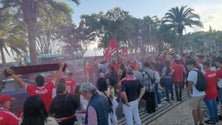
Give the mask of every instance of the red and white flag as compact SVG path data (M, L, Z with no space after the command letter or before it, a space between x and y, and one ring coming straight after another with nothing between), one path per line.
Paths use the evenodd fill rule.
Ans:
M104 56L107 58L109 58L112 54L113 53L117 50L117 47L116 42L114 38L112 38L109 44L107 49L105 51Z
M125 56L129 53L128 52L126 47L124 47L121 49L121 53L120 54L124 56Z

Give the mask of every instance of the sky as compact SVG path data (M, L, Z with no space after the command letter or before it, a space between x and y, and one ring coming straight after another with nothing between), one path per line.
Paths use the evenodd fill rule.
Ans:
M137 18L142 18L146 16L156 16L160 19L164 16L167 11L174 7L180 7L186 5L190 8L194 9L194 13L200 15L201 20L204 24L204 28L194 27L193 29L187 28L185 32L186 33L200 31L209 31L209 27L211 26L213 30L218 30L222 31L222 0L80 0L80 4L78 6L75 4L70 0L61 0L65 2L66 2L70 5L74 12L72 16L74 23L78 24L80 20L80 16L85 14L89 15L93 13L98 13L101 11L105 12L105 13L109 10L116 8L114 7L119 7L124 10L129 12L130 15ZM86 54L87 55L97 54L96 53L96 52L91 50L97 46L95 43L94 45L90 45L89 50ZM101 55L101 52L97 52L100 53Z
M195 28L192 30L186 32L194 32L198 30L201 30L208 31L210 24L213 29L222 31L222 0L80 0L80 4L78 6L74 4L71 0L68 0L68 2L69 5L73 8L74 12L72 15L73 19L74 22L78 24L81 15L85 14L89 15L93 13L97 13L101 11L106 12L109 10L116 8L114 7L119 7L124 10L129 12L129 14L137 18L142 18L145 16L156 16L161 19L167 11L171 9L173 7L180 7L184 5L186 5L190 8L194 9L194 13L199 14L201 18L201 20L204 24L204 29L199 29ZM67 0L63 0L63 1L67 2Z

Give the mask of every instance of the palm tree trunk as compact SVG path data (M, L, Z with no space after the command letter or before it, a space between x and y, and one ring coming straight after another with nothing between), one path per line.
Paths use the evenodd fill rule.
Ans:
M38 64L37 53L36 46L36 42L35 40L36 36L35 32L36 30L37 22L38 10L37 1L33 0L23 0L21 4L21 8L23 13L23 17L25 22L27 25L28 35L29 47L29 51L31 60L31 64Z
M36 35L35 34L36 24L31 21L27 23L28 30L28 34L29 48L29 52L31 60L31 64L38 64L37 54L36 47L36 43L35 39Z
M2 64L4 68L6 65L6 61L3 49L3 47L0 47L1 59L2 57Z
M182 54L183 50L182 38L182 34L179 34L178 43L179 47L176 49L179 49L178 52L180 51Z

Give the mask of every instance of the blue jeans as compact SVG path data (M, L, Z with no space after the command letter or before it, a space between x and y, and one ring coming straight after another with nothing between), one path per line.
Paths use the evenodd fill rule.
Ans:
M216 99L204 99L204 101L208 109L209 116L209 120L216 122L218 119L217 113L218 111L217 106Z
M155 84L155 90L157 102L157 104L161 104L161 93L159 91L159 84Z
M162 80L165 80L163 81L164 83L166 94L167 99L169 99L169 94L171 94L171 99L175 98L174 97L173 86L173 81L172 77L166 77Z
M218 97L221 104L222 106L222 88L219 88L218 91Z
M182 91L184 87L184 83L182 82L174 82L175 91L177 100L180 99L182 99Z

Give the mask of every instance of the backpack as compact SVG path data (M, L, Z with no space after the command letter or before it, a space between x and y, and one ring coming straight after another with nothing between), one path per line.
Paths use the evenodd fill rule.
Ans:
M103 92L106 97L107 98L109 107L108 108L109 113L113 113L113 108L112 110L113 105L111 100L105 92L103 90Z
M143 76L143 84L146 88L147 91L154 91L154 88L156 81L155 75L154 74L151 78L150 74L146 71L144 71Z
M205 76L202 72L197 70L192 70L197 72L197 82L195 86L197 90L201 91L205 91L207 87L207 81Z

